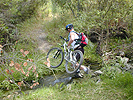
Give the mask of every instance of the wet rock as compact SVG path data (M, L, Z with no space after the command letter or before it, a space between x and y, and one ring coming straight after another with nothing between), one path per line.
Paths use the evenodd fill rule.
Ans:
M67 78L62 78L56 79L53 83L52 81L52 85L54 85L60 83L64 83L65 85L69 83L72 79L72 77L65 77Z
M74 76L66 73L64 73L56 75L56 78L54 75L48 76L45 77L40 79L39 83L43 86L51 86L49 85L54 86L56 84L61 84L68 85L66 84L71 83L73 77Z

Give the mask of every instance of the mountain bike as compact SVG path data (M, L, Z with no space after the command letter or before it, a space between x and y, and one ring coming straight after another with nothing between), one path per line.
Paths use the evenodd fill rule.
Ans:
M63 41L63 42L62 46L60 43L61 48L57 47L52 48L48 51L47 55L47 59L49 59L50 63L50 67L52 68L56 68L60 66L62 63L65 58L66 63L65 64L65 66L66 72L70 74L75 73L79 68L80 70L80 67L83 62L83 53L79 50L73 50L72 46L70 49L67 49L67 44L68 40L64 38L61 36L60 35L60 39L64 40Z

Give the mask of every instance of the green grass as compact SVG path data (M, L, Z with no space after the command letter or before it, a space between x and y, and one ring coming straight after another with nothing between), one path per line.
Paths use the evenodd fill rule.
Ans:
M40 88L34 91L30 91L29 93L24 93L23 95L17 96L16 95L16 100L46 100L44 99L53 100L132 100L133 98L132 94L133 92L133 78L130 73L122 74L121 73L116 75L116 78L112 79L110 79L108 78L103 80L99 83L97 83L87 75L86 74L84 79L82 79L74 80L73 83L70 84L61 88L62 85L57 85L53 87L46 87Z
M110 86L112 88L116 88L122 90L124 94L122 95L125 96L127 99L132 100L133 98L133 94L132 96L133 92L133 77L130 73L126 72L127 73L122 74L124 73L120 73L118 74L117 72L116 76L115 74L113 79L110 79L106 77L106 78L103 76L101 77L106 84L105 86Z
M50 87L46 87L39 89L38 89L33 92L33 91L28 94L23 94L23 97L22 95L17 97L16 100L46 100L44 99L53 100L117 100L115 99L120 100L124 100L125 98L124 94L125 95L126 95L122 89L114 87L112 89L112 87L108 85L104 85L107 83L102 82L98 84L97 84L91 79L84 79L87 81L83 81L83 80L79 82L73 82L73 84L69 84L68 86L64 86L61 90L59 87L59 86Z
M18 24L18 28L20 36L19 35L19 39L16 45L16 49L19 50L20 49L29 50L33 52L35 51L35 49L38 45L37 38L38 34L36 34L36 30L39 29L41 30L43 25L43 21L45 21L43 19L39 19L39 21L36 17L32 17L34 18L29 19L22 23Z

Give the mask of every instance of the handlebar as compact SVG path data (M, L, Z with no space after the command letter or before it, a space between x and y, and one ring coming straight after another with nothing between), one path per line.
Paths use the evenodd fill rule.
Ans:
M67 42L70 41L61 36L58 36L65 41L65 43L60 47L63 47L65 52L66 52L66 49L67 43L66 42ZM67 52L70 52L72 48L73 50L73 47L71 47L68 49L67 47L68 51Z
M67 42L69 41L61 36L60 37L60 38L66 41Z

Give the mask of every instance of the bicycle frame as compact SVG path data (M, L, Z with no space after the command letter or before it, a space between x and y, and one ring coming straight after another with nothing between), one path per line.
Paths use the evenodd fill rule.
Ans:
M72 50L71 52L72 46L71 48L66 50L67 42L68 40L64 38L61 36L59 37L65 41L61 47L63 47L64 51L64 59L68 61L69 62L73 62L72 57ZM67 59L67 57L70 57L70 60ZM68 50L68 51L67 52L67 50Z

